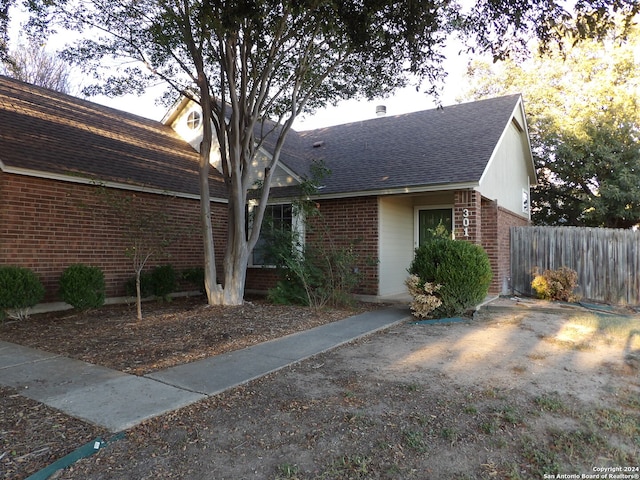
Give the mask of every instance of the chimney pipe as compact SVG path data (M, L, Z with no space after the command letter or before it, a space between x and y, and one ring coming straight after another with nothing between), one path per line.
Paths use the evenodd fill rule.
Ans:
M386 114L386 106L384 105L380 105L376 106L376 115L379 117L385 116Z

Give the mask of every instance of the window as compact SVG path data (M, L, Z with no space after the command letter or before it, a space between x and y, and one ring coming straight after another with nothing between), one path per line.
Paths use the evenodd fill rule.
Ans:
M453 217L451 208L432 209L420 209L417 211L418 231L418 245L421 245L425 242L433 238L436 232L441 229L450 234L453 229Z
M522 189L522 212L526 214L529 214L530 209L529 198L529 193L528 189Z
M251 262L252 266L270 266L275 264L275 260L269 257L269 249L270 243L276 239L278 233L285 232L292 232L294 224L294 216L291 204L279 204L277 205L267 205L264 216L260 237L253 251Z
M186 122L189 129L194 130L200 127L201 123L202 117L201 113L198 111L192 111L188 114Z

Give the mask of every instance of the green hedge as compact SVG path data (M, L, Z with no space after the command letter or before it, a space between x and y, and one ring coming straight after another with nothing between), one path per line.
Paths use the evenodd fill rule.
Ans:
M102 306L105 301L105 284L104 275L101 269L97 267L93 267L81 264L76 264L70 266L64 271L59 280L59 294L61 299L75 308L81 310L85 310Z
M16 314L19 318L23 318L27 315L23 311L34 306L44 298L45 290L41 282L34 272L26 268L11 266L0 266L0 318L4 317L8 311L17 311L12 313Z
M153 295L154 296L162 299L169 300L171 293L175 292L177 283L177 275L175 270L172 265L165 265L156 267L150 271L140 273L141 294L141 298L145 298ZM136 297L136 279L134 275L125 283L125 290L128 296Z

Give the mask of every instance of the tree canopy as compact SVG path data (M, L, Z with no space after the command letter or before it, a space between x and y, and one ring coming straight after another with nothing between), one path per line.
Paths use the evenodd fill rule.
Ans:
M70 65L53 53L48 52L45 46L32 41L29 45L22 44L8 53L3 67L0 67L0 73L25 82L64 93L71 94L75 89L72 78Z
M532 194L532 215L536 224L619 227L627 228L640 223L640 77L639 62L640 32L632 28L625 37L620 36L620 26L603 39L586 41L573 45L566 40L546 54L521 64L509 61L499 65L477 62L469 70L473 87L466 98L481 98L508 93L523 92L528 117L539 184Z
M33 14L30 23L35 30L46 33L51 27L81 31L85 38L67 50L67 57L97 76L93 93L119 94L141 91L161 78L174 94L185 96L200 104L203 114L203 138L200 147L200 181L202 230L205 252L205 283L210 303L241 303L249 254L257 242L272 179L287 133L298 114L344 98L384 96L413 80L431 92L445 73L442 68L444 45L456 31L498 59L524 49L531 36L541 39L541 46L571 32L574 38L597 37L609 29L614 10L630 18L640 9L639 0L580 0L573 5L573 16L559 2L543 0L482 0L466 11L452 0L360 0L352 3L329 0L103 0L27 0ZM229 193L229 226L225 249L223 284L216 284L215 250L211 232L208 175L212 146L219 160ZM254 181L251 170L252 159L268 140L270 160L264 171L254 222L246 222L246 203Z
M13 1L5 1L1 7L0 5L0 62L4 62L8 59L9 41L8 34L9 22L10 18L9 14L9 10L12 5Z

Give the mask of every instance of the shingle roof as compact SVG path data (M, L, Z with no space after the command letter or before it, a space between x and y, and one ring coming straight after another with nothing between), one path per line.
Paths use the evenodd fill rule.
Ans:
M412 187L416 188L450 184L478 183L500 138L508 124L520 99L519 94L395 116L390 116L303 132L290 132L281 161L300 174L307 174L311 159L322 160L332 172L321 194L367 192Z
M0 75L0 164L15 169L24 169L58 175L68 175L193 195L199 195L198 170L198 153L169 127L158 122L14 80ZM225 197L224 183L216 170L211 168L211 194L215 197Z
M326 180L322 194L348 195L360 192L372 192L408 188L427 188L452 184L477 184L520 99L519 94L396 116L390 116L303 132L289 131L280 161L302 177L308 176L312 160L322 160L333 173ZM158 122L0 76L0 165L61 175L69 175L194 195L198 195L198 154L168 126ZM220 198L226 197L224 183L219 173L211 168L211 195ZM276 189L274 195L287 195L290 189Z

